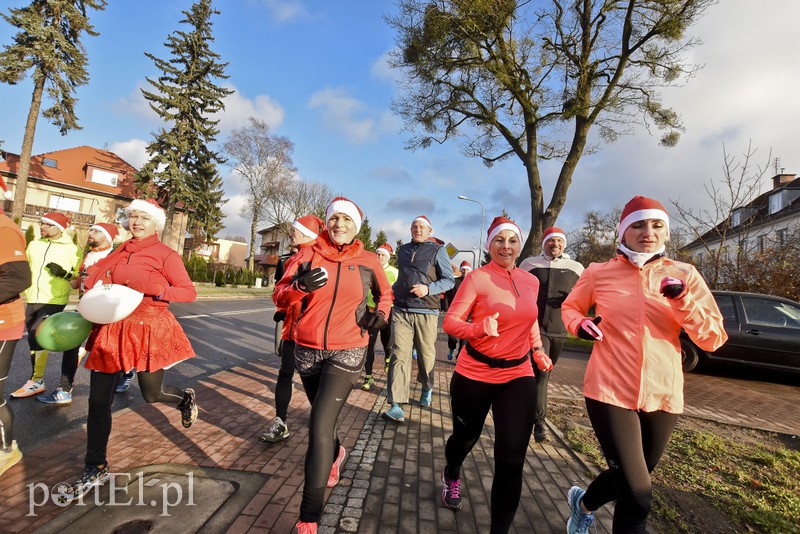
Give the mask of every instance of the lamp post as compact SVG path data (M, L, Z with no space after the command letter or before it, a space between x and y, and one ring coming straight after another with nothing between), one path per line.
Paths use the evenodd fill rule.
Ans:
M469 198L463 195L459 195L457 198L459 199L476 203L480 206L481 212L481 226L479 238L479 245L477 258L477 265L475 266L476 270L480 265L480 254L482 254L482 241L484 222L484 208L483 204L479 201L474 199Z

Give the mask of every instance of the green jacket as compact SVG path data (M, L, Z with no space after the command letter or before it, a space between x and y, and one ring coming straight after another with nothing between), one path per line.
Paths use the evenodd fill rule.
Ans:
M71 290L70 279L77 274L83 258L83 253L66 234L62 233L60 237L54 240L42 238L32 241L28 246L26 252L32 275L32 284L24 293L27 303L44 304L67 304ZM45 266L52 262L58 264L70 273L67 278L54 277Z

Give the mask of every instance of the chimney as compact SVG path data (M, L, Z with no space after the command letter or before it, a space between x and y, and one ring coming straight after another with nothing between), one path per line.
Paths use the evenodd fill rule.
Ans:
M778 174L772 178L773 184L773 190L777 189L794 180L796 175L790 174L780 173L782 174Z

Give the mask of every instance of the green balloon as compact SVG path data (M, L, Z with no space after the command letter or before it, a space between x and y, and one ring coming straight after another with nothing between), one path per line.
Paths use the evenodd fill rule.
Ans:
M42 348L52 351L61 352L78 347L88 336L94 325L85 319L76 311L63 311L52 315L43 320L37 328L35 334L36 341Z

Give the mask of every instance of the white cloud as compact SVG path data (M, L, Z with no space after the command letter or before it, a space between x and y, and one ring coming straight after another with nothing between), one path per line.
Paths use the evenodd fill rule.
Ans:
M322 121L326 128L342 133L350 142L361 144L376 140L383 135L396 133L400 126L399 120L388 110L378 110L372 109L362 102L348 95L344 88L327 88L314 93L311 97L308 104L311 109L321 109Z
M400 82L402 78L400 70L389 66L390 55L392 51L386 51L374 62L370 70L372 78L388 83L395 86Z
M303 3L299 0L263 0L263 4L268 10L276 21L280 23L289 22L301 18L306 17L308 13Z
M243 195L236 195L231 197L227 197L228 201L223 205L222 210L225 215L223 220L224 228L217 236L228 235L238 235L245 236L249 243L250 237L250 221L242 216L243 211L246 201Z
M146 150L147 142L139 139L130 139L130 140L112 143L109 150L119 156L138 170L149 160Z

